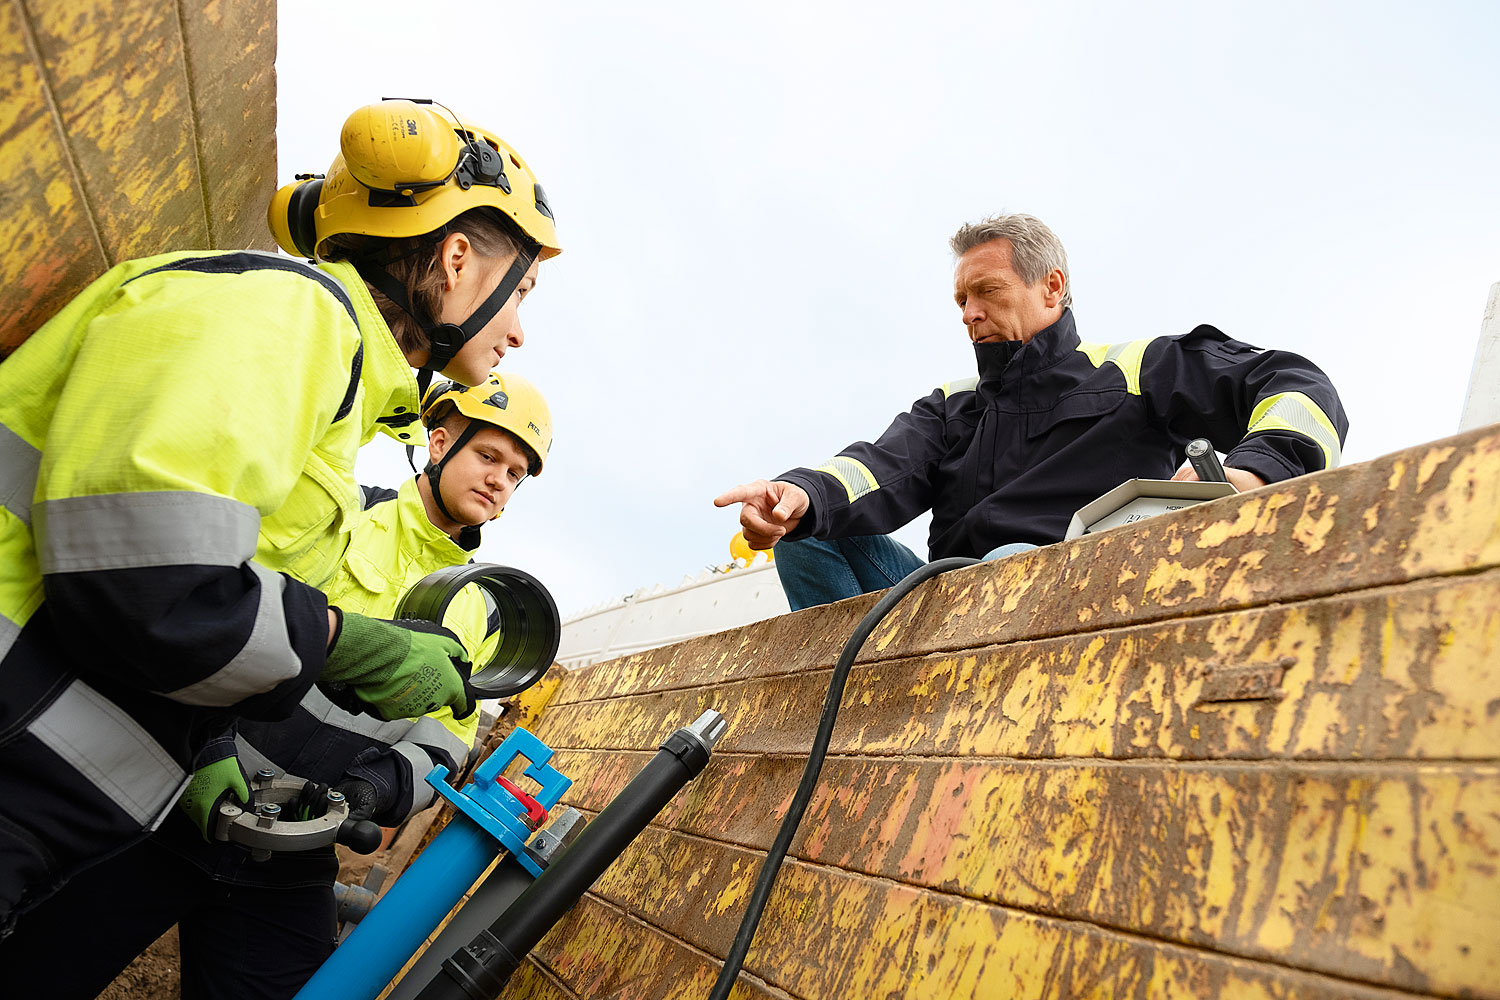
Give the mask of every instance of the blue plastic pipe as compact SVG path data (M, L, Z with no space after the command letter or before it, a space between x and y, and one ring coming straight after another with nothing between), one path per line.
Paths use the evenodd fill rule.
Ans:
M525 756L531 764L522 772L542 786L536 798L546 810L555 805L572 781L548 765L553 751L528 731L517 728L475 772L474 781L458 792L446 784L447 768L436 767L426 780L459 810L456 815L300 991L294 1000L374 1000L501 851L509 851L536 876L541 870L521 851L531 831L524 821L527 807L495 780L516 757Z

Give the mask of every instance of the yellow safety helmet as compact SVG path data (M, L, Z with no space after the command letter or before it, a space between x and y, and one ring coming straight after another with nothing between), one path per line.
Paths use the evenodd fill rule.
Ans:
M453 116L441 114L430 101L387 100L358 109L345 121L340 138L341 151L324 175L302 174L274 194L269 209L269 225L276 242L289 253L316 259L324 239L343 233L400 239L434 232L467 210L489 206L508 216L537 247L535 258L545 260L560 252L550 206L539 183L518 153L492 132Z
M522 442L531 453L530 475L539 475L552 442L553 427L550 409L542 393L528 379L512 373L491 372L478 386L469 387L450 381L434 385L426 395L422 408L423 423L431 430L444 404L451 402L458 411L472 421L449 450L444 460L462 448L481 422L506 430Z
M414 319L428 339L429 356L416 378L424 393L434 371L441 371L508 301L533 263L560 253L550 207L540 186L517 152L489 131L464 122L453 112L438 113L432 101L395 99L362 107L347 118L340 136L341 151L324 175L304 174L274 194L268 211L270 228L278 244L287 252L315 258L328 238L346 233L392 239L446 234L445 226L468 209L495 209L515 224L522 246L502 280L462 323L440 322L409 301L406 288L386 270L387 260L376 251L353 261L362 278Z

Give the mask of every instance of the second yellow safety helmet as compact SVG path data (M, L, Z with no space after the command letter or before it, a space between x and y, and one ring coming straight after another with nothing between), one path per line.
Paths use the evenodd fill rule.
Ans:
M549 407L544 397L531 381L513 373L493 372L477 386L467 387L452 381L435 384L423 399L422 414L424 424L430 429L443 404L450 402L466 417L504 429L519 439L533 454L529 475L539 475L552 443L553 425ZM460 442L455 442L455 449L462 446Z

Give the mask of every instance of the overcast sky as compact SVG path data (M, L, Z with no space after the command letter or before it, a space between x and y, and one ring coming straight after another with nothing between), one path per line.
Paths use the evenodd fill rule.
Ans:
M282 5L278 81L280 181L329 165L346 114L382 96L432 96L501 134L525 156L548 192L565 252L547 265L522 312L527 344L504 360L548 394L558 431L545 474L522 487L478 556L530 570L554 590L562 615L726 561L737 517L710 504L726 486L824 460L852 440L877 436L895 414L942 382L973 374L973 355L952 300L948 237L963 221L1019 210L1044 218L1068 247L1080 335L1107 343L1182 332L1209 322L1241 341L1302 352L1331 374L1352 420L1344 461L1359 462L1455 432L1490 283L1500 280L1500 4L1490 3L849 3L404 3L330 1ZM361 481L393 485L407 473L401 449L382 436L360 458ZM925 553L925 518L897 535Z

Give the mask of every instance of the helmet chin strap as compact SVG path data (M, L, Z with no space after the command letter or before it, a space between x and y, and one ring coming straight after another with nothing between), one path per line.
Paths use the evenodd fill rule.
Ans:
M419 397L424 395L431 382L432 373L446 367L468 342L504 307L535 261L540 249L538 244L530 243L519 250L505 275L483 302L461 324L437 323L409 299L405 287L380 265L369 260L356 263L356 268L364 280L379 290L420 325L429 342L429 358L417 373Z
M376 258L366 258L353 263L363 280L380 291L419 325L429 341L428 360L417 372L418 400L425 398L433 373L446 367L461 350L507 303L536 259L541 249L539 244L528 241L518 251L509 269L486 299L460 324L434 322L424 309L411 301L403 284L390 274ZM414 446L407 445L407 458L414 471Z
M480 421L471 420L440 459L436 462L429 461L423 471L429 480L434 501L440 512L451 522L460 523L458 518L453 515L444 502L440 485L443 468L451 457L459 453L482 426Z

